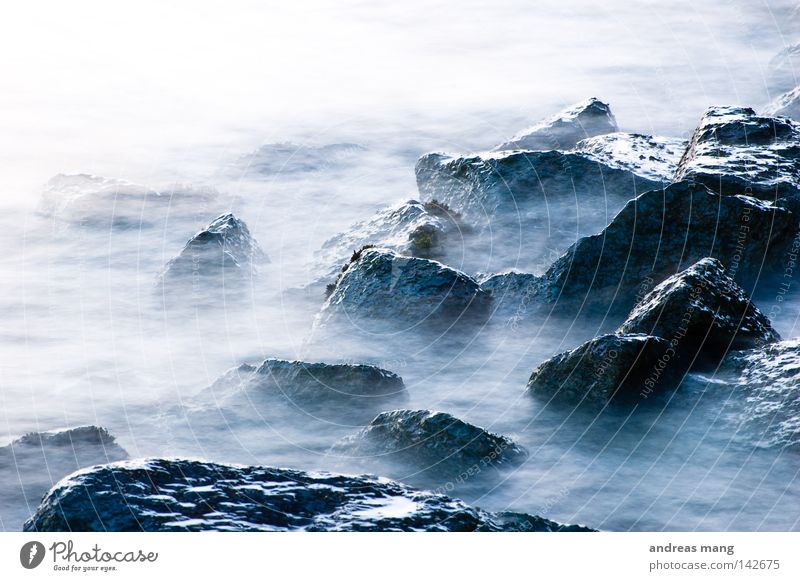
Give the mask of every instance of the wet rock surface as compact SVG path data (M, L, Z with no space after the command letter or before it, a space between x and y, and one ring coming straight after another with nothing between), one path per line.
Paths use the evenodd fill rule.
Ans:
M699 364L716 364L731 350L747 349L765 345L780 339L767 318L751 301L747 295L728 275L720 262L712 258L704 258L682 272L672 276L657 286L638 303L620 328L621 333L630 334L634 333L654 335L669 340L679 356Z
M737 392L726 405L738 427L738 432L749 442L762 447L776 447L800 451L800 339L792 339L756 349L732 353L725 360L722 370L734 374Z
M711 107L706 111L690 140L689 145L679 164L675 176L675 181L688 180L703 184L715 192L725 195L748 195L771 201L786 197L796 202L800 191L800 126L788 118L760 116L755 113L753 109L741 107Z
M382 413L360 431L339 441L332 449L332 453L354 457L373 462L398 462L433 475L446 478L456 476L466 470L473 469L479 472L483 469L515 464L524 461L529 454L507 437L493 433L443 412L427 410L395 410Z
M628 171L635 175L657 181L669 182L673 178L680 160L688 144L685 139L617 132L586 139L579 142L576 146L576 150L590 155L594 159L610 167Z
M401 330L415 327L445 329L456 324L483 322L488 314L490 297L482 291L475 280L463 273L432 260L402 256L389 250L369 248L358 253L342 273L320 313L316 322L318 329L335 323L345 325L357 332L380 332L388 329Z
M663 190L650 191L629 202L601 233L583 238L558 259L539 280L535 301L575 314L579 312L624 317L638 300L659 283L705 257L717 258L726 268L728 275L752 296L758 282L765 282L784 270L787 252L796 233L797 223L793 213L752 198L741 196L721 196L701 186L682 181Z
M179 255L168 262L159 276L158 290L179 290L183 293L187 286L200 293L222 287L239 285L250 280L258 274L258 266L267 263L269 259L252 236L246 224L230 212L217 217L187 242Z
M605 404L611 401L633 403L647 399L651 394L677 387L686 371L668 356L669 341L656 337L640 334L621 335L607 334L590 340L570 351L562 353L540 364L532 373L527 385L527 392L541 398L573 404Z
M507 141L495 147L494 150L561 150L572 149L582 139L617 131L617 124L609 105L596 98L590 98L571 106L549 118L542 121L520 132Z
M585 527L563 525L538 517L517 513L489 513L442 495L419 491L388 480L364 476L347 476L256 466L238 466L183 460L152 459L141 461L116 463L79 472L62 481L50 491L24 528L28 532L111 531L370 531L588 531Z

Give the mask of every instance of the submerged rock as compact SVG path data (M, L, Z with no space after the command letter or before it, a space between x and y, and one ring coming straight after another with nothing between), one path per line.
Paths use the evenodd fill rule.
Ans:
M595 98L590 98L584 101L577 103L551 117L536 124L520 132L509 140L495 147L494 150L512 150L516 149L533 150L561 150L572 149L581 140L586 138L613 132L618 130L616 122L609 105Z
M707 110L694 133L676 171L675 181L688 180L703 184L715 192L725 195L748 195L771 201L785 197L796 199L800 192L800 126L788 118L758 116L751 108L733 107L712 107Z
M461 222L460 215L435 202L421 203L415 200L410 201L382 210L370 219L352 225L348 230L333 237L326 241L318 253L316 270L332 279L353 251L368 245L377 246L410 256L433 259L443 259L457 250L463 248L463 238L469 227Z
M64 430L29 433L0 448L0 519L7 530L21 526L24 520L30 516L29 502L33 499L39 499L62 477L84 467L126 459L128 455L105 428L93 426L82 426Z
M675 174L679 162L689 142L683 139L618 132L594 137L580 141L576 146L576 150L590 155L594 159L611 167L629 171L633 174L656 181L670 182Z
M479 473L484 469L518 463L527 459L527 452L507 437L495 434L445 413L426 410L396 410L382 413L359 432L340 441L331 449L334 454L365 458L379 462L397 462L434 475L447 478L455 476L467 471Z
M348 323L359 331L374 332L403 330L418 327L443 329L459 323L484 321L488 313L490 297L480 289L477 282L465 274L432 260L402 256L385 249L368 248L356 253L341 275L317 318L317 327L323 327L333 322Z
M764 109L763 114L770 116L785 116L790 117L796 120L800 120L800 86L799 86L786 93L780 95L776 98Z
M738 431L740 435L759 446L785 448L800 451L800 339L792 339L756 349L733 353L725 360L725 369L733 371L736 376L737 392L729 401L728 407L734 407L734 419L739 425Z
M604 404L613 401L633 402L649 397L651 393L668 390L678 386L686 370L684 366L674 360L669 353L670 344L667 340L642 334L626 335L608 334L590 340L573 350L559 354L541 364L532 372L527 385L527 391L537 396L574 403Z
M82 225L106 228L112 226L122 228L150 227L167 219L171 222L200 218L220 209L224 205L220 195L214 188L176 185L161 191L120 179L109 178L88 174L73 174L58 174L48 182L42 195L39 207L40 212L61 223Z
M209 393L214 395L215 402L224 406L227 400L245 392L248 402L257 401L259 396L268 398L283 397L297 403L314 403L321 406L340 405L344 403L381 405L391 398L405 395L405 388L402 378L395 373L369 365L313 363L275 359L267 359L258 366L244 364L227 372L209 388Z
M747 295L728 275L720 262L712 258L704 258L685 270L669 278L657 286L636 305L620 328L621 333L629 334L636 333L653 335L669 340L678 355L690 361L694 358L696 364L716 364L730 351L762 346L780 339L767 317L760 312Z
M797 222L793 213L752 198L741 196L721 196L699 185L681 181L665 189L648 192L629 202L601 233L583 238L558 259L539 280L535 299L538 303L555 306L572 314L585 310L593 314L620 314L629 312L635 302L663 280L706 257L716 258L727 268L727 274L752 295L756 282L784 272L784 254L790 246L797 230Z
M488 513L443 495L420 491L385 479L363 476L348 476L256 466L237 466L185 460L152 459L143 461L116 463L79 472L62 481L49 492L30 520L25 523L24 530L44 532L113 531L372 531L589 531L581 526L565 526L539 517L516 513Z
M245 223L229 212L216 218L187 242L179 255L168 262L159 276L159 289L166 290L173 286L178 286L182 292L186 286L191 286L192 290L199 293L228 285L235 286L252 279L257 273L257 265L270 261L251 235Z

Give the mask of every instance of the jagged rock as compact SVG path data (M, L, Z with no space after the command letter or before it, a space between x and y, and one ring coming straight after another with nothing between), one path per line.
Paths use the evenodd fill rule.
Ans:
M61 223L103 227L137 228L151 226L161 221L168 220L196 219L220 209L223 204L221 197L213 188L176 185L163 191L159 191L124 180L109 178L88 174L58 174L49 181L42 195L39 207L40 212Z
M360 404L381 405L394 398L405 396L405 387L401 377L389 371L369 365L313 363L275 359L267 359L258 366L244 364L227 372L208 388L208 392L200 396L213 395L214 404L224 408L243 393L249 406L263 398L273 401L276 396L286 398L297 404L315 404L322 407Z
M756 282L784 272L784 255L797 231L796 217L789 211L745 196L721 196L702 186L681 181L665 189L648 192L629 202L601 233L583 238L558 259L539 280L534 302L556 307L574 314L583 309L590 313L621 314L629 312L635 301L668 277L705 257L715 257L726 267L728 274L752 296Z
M253 172L265 175L280 175L290 177L296 174L315 172L333 171L345 166L349 166L357 162L366 150L364 146L354 143L337 143L321 145L309 145L289 142L265 144L250 154L242 156L235 165L239 171Z
M786 197L795 200L800 192L800 126L788 118L758 116L751 108L729 107L712 107L707 110L694 133L675 173L675 181L688 180L703 184L715 192L727 195L748 195L771 201Z
M347 231L334 236L325 242L318 254L315 270L322 272L329 278L335 276L352 252L367 245L377 246L395 251L400 254L433 259L444 259L448 254L449 246L462 247L457 238L462 238L468 227L460 223L460 215L439 204L429 202L424 204L414 200L406 202L380 211L372 218L355 224Z
M628 170L610 166L597 160L590 153L547 151L542 152L496 152L461 157L432 152L420 158L415 166L418 188L424 200L438 200L462 215L462 219L472 226L484 248L502 248L503 252L492 252L491 263L482 267L488 270L504 270L512 268L535 271L545 258L549 264L552 254L559 255L578 239L601 229L625 203L643 192L664 186L668 182L638 175Z
M771 102L763 111L764 115L773 116L785 116L790 117L796 120L800 120L800 85L791 90L780 95Z
M495 434L445 413L426 410L397 410L381 413L367 426L357 433L341 440L331 450L335 454L383 462L396 462L444 478L456 476L465 471L479 472L485 469L518 463L527 459L527 452L507 437Z
M728 407L734 407L734 418L737 422L739 434L761 446L800 450L800 339L792 339L757 349L732 353L725 359L724 368L735 371L738 392L728 400Z
M527 385L527 391L537 396L574 403L604 404L611 401L633 402L647 398L650 394L674 388L678 386L686 370L684 366L669 355L670 341L642 334L632 335L607 334L590 340L573 350L559 354L538 366L532 373Z
M185 460L152 459L141 461L116 463L79 472L62 481L50 491L29 521L25 523L24 530L41 532L122 531L358 531L588 531L585 527L560 525L544 518L517 513L488 513L443 495L420 491L385 479L363 476L348 476L256 466L236 466Z
M572 149L581 139L618 131L616 121L610 109L609 105L595 98L591 98L575 104L551 117L536 124L522 131L507 141L495 147L495 151L520 149L529 150L563 150Z
M717 259L704 258L682 272L672 276L657 286L636 305L620 328L619 333L632 334L637 333L657 336L669 340L679 357L691 359L697 358L696 364L717 364L729 350L749 349L776 341L780 338L767 319L750 300L746 293L727 275L725 269Z
M251 279L257 274L257 265L270 261L258 244L252 237L245 223L229 212L216 218L187 242L179 255L168 262L159 276L159 289L163 290L176 285L181 289L190 284L193 291L201 292L228 285L234 286Z
M675 174L678 163L689 142L683 139L619 132L593 137L580 141L576 146L577 151L590 154L592 158L610 167L629 171L635 175L655 181L670 182Z
M66 475L86 466L126 459L129 455L104 428L93 426L83 426L59 431L29 433L0 448L0 514L0 518L5 528L20 526L29 515L28 501L42 497L53 484Z
M487 317L490 297L479 288L478 282L465 274L435 261L419 258L401 256L389 250L369 248L356 253L341 275L317 318L316 325L320 329L335 320L342 323L349 322L356 330L365 331L401 330L419 326L426 328L446 328L459 322L480 322Z

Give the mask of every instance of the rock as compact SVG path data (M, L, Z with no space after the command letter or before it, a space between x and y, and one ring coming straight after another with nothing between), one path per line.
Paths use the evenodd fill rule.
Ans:
M321 328L333 322L348 323L357 332L379 332L389 330L403 330L415 327L439 329L447 328L458 323L481 322L488 316L489 296L481 290L475 280L463 273L432 260L402 256L385 249L369 248L354 254L353 259L341 275L317 318L316 327Z
M595 98L591 98L575 104L551 117L536 124L522 131L507 141L495 147L494 150L565 150L572 149L581 139L618 131L616 121L608 105Z
M229 212L219 216L199 232L190 238L178 256L170 260L159 275L158 290L178 290L183 292L185 286L191 286L192 291L202 294L206 291L227 286L234 286L249 281L258 274L257 266L270 260L252 237L245 223Z
M31 499L39 499L61 478L81 468L97 464L125 459L129 456L106 429L94 426L84 426L58 431L29 433L0 448L0 521L7 530L13 527L19 527L30 515L29 504Z
M534 302L557 308L573 316L579 312L617 316L629 312L635 302L663 280L706 257L718 258L729 274L751 296L758 280L766 282L772 276L782 275L785 265L784 255L797 231L796 217L789 211L745 196L721 196L699 185L681 181L665 189L648 192L629 202L601 233L581 239L556 261L539 280Z
M259 397L268 398L271 402L276 397L286 398L297 404L316 404L320 406L342 405L348 403L352 405L363 404L380 405L393 398L405 396L405 387L401 377L389 371L369 365L313 363L275 359L267 359L258 366L244 364L227 372L210 387L206 395L212 395L215 405L224 406L233 398L244 394L249 405L259 401Z
M577 151L588 154L594 159L610 167L631 172L632 174L658 182L670 182L674 176L679 161L689 143L683 139L617 132L581 140L576 146Z
M646 191L663 187L668 182L638 175L628 170L610 166L595 159L591 153L546 151L542 152L497 152L461 157L438 153L427 154L418 160L415 170L419 192L424 200L437 200L461 215L463 221L471 225L485 248L500 248L503 252L491 252L491 263L482 267L486 270L506 270L512 268L537 271L544 263L548 264L581 237L599 231L627 201Z
M796 199L800 192L800 126L788 118L758 116L751 108L729 107L712 107L707 110L696 129L678 166L674 181L688 180L703 184L715 192L725 195L747 195L770 201L782 198Z
M420 491L385 479L363 476L347 476L325 473L313 473L260 466L237 466L185 460L152 459L106 465L75 473L55 486L46 496L31 519L25 523L24 530L41 532L116 531L338 531L588 531L583 526L564 526L542 518L518 513L488 513L443 495Z
M605 404L611 401L632 403L647 398L650 394L675 388L679 385L686 369L669 355L670 344L667 340L642 334L634 335L608 334L591 339L575 349L555 356L538 366L532 373L527 385L528 392L545 398L572 403Z
M401 254L432 259L444 259L448 256L450 247L461 249L464 242L458 243L469 228L460 222L460 215L435 202L421 203L413 199L401 204L382 210L370 219L355 224L347 231L339 234L326 241L317 255L316 271L324 273L325 278L332 279L341 268L353 251L368 245L389 249Z
M494 316L510 317L509 321L512 325L516 321L522 320L533 310L531 303L535 298L538 289L539 277L529 273L513 271L504 273L494 274L484 279L480 286L484 292L490 293L492 300L492 311Z
M800 120L800 85L791 90L776 97L764 110L763 114L771 117L780 116L785 116L793 118L795 120Z
M397 410L382 413L358 433L340 440L332 449L333 454L364 458L379 462L397 462L437 477L452 478L466 471L478 473L485 469L520 463L528 457L527 451L507 437L495 434L445 413L426 410Z
M195 220L219 210L225 204L218 192L212 188L177 185L161 191L120 179L109 178L88 174L58 174L47 183L40 202L39 211L59 223L106 228L112 226L118 228L130 228L151 227L163 221L173 222L190 219Z
M735 407L734 418L738 425L737 432L758 446L767 447L777 447L800 451L800 374L800 339L792 339L757 349L731 353L724 363L724 369L735 371L738 392L729 399L729 407Z
M236 171L266 175L279 175L290 178L304 173L334 171L343 167L348 167L357 163L367 149L363 145L352 143L336 143L320 145L315 145L284 142L263 145L253 152L241 157L235 164Z
M619 333L654 335L668 340L680 356L690 361L696 358L695 364L706 364L715 365L731 350L748 349L778 341L780 337L768 320L750 300L746 293L727 275L725 269L719 261L713 258L704 258L685 270L669 278L654 288L636 305L620 328Z

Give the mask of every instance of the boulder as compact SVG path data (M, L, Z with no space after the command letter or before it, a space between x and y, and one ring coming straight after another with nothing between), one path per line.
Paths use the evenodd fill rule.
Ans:
M489 513L443 495L420 491L385 479L363 476L349 476L257 466L238 466L186 460L149 459L140 461L115 463L78 472L63 480L50 491L24 527L25 531L51 532L162 531L554 531L587 531L586 527L561 525L543 518L517 513Z
M696 364L708 364L715 365L731 350L749 349L780 340L767 317L760 312L747 295L727 274L722 264L714 258L704 258L685 270L668 278L653 289L637 304L618 331L624 334L644 334L657 336L669 340L679 357L694 359Z
M248 281L257 275L258 265L270 261L251 235L246 224L231 213L227 213L219 216L200 231L190 238L178 256L170 260L159 275L158 290L169 290L173 286L183 291L185 286L191 286L192 291L201 293L228 285L235 286Z
M729 407L735 407L733 417L738 425L738 434L758 446L785 448L800 452L800 371L800 340L794 339L768 345L763 348L731 353L725 360L723 370L734 371L737 392L729 400Z
M267 398L273 401L275 397L285 398L297 404L313 403L323 406L366 403L380 405L391 399L405 395L405 387L401 377L389 371L369 365L314 363L270 358L256 366L245 364L228 371L210 386L203 396L212 395L215 403L223 407L231 399L245 393L248 403L258 402L260 398Z
M612 401L633 403L648 398L651 394L675 388L679 385L686 370L684 365L674 357L670 350L670 344L667 340L642 334L625 335L609 334L591 339L575 349L555 356L538 366L532 373L527 385L527 392L547 399L575 404L605 404Z
M460 323L482 322L488 314L490 297L482 291L475 280L463 273L432 260L403 256L386 249L368 248L355 253L337 281L317 318L316 328L326 327L333 322L346 323L355 331L366 332L396 331L417 327L443 330Z
M610 167L631 172L631 174L659 182L667 182L671 181L677 169L677 165L687 146L688 142L684 139L618 132L590 138L580 141L576 146L576 151L590 155L593 159Z
M461 215L464 222L471 225L483 247L492 250L484 270L506 270L512 268L535 270L553 254L559 255L578 239L602 229L627 201L646 191L665 186L667 181L637 174L630 170L612 166L596 159L590 153L551 151L506 151L479 154L465 157L436 153L427 154L418 160L415 171L420 195L425 200L437 200Z
M575 104L551 117L536 124L520 132L507 141L495 147L494 150L565 150L572 149L581 139L614 132L618 130L616 122L609 105L595 98L590 98Z
M445 206L434 201L425 203L412 200L380 211L372 218L354 224L346 231L336 235L325 242L317 255L315 270L331 280L345 263L353 251L368 245L389 249L401 254L432 259L442 260L452 253L450 249L459 250L463 248L463 237L470 228L461 222L459 214L451 211Z
M384 463L398 463L427 473L436 477L449 478L457 476L463 472L478 473L485 469L520 463L528 457L527 451L508 438L463 421L447 413L427 410L396 410L382 413L359 432L340 441L332 448L332 453Z
M482 281L480 286L483 291L489 293L492 299L492 311L494 316L505 317L512 324L516 321L524 319L533 310L531 303L536 296L539 281L539 277L529 273L513 271L488 276Z
M757 282L783 273L786 254L797 231L797 220L792 212L750 197L740 196L722 196L697 183L681 182L662 190L650 191L629 202L602 232L581 239L553 264L539 280L534 302L568 312L572 317L579 312L624 317L641 297L662 281L705 257L717 258L727 269L727 274L752 295Z
M61 478L83 467L125 459L129 456L106 429L94 426L82 426L63 430L29 433L0 448L0 517L0 521L7 530L13 527L19 527L30 515L30 499L39 499Z
M800 185L800 125L785 117L771 117L759 116L751 108L733 107L712 107L707 110L693 134L676 172L674 181L687 180L703 184L715 192L725 195L748 195L771 201L786 198L797 201Z
M199 219L221 209L225 202L217 191L212 188L177 184L163 190L158 190L121 179L109 178L88 174L58 174L47 183L39 204L39 211L59 224L88 226L102 228L130 228L153 227L166 221L170 222Z
M800 85L793 89L776 97L772 102L765 107L763 114L771 117L780 116L792 117L795 120L800 120Z

